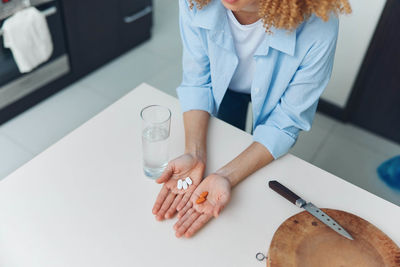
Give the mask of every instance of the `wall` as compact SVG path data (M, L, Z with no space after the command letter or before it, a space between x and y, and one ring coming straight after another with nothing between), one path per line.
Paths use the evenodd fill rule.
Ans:
M331 80L321 98L342 108L345 107L357 74L374 32L386 2L385 0L349 0L354 13L348 15L342 15L340 21L340 27L334 66Z

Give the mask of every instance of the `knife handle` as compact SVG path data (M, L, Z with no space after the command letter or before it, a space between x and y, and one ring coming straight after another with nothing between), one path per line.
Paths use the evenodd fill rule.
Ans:
M295 202L300 199L301 199L300 197L283 185L277 181L269 181L269 187L276 192L291 202L296 205L298 205L299 204Z

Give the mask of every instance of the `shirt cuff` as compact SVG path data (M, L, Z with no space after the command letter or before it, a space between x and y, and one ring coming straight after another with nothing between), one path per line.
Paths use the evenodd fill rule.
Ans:
M211 90L209 87L183 87L181 86L176 89L183 113L190 110L203 110L211 114L213 114L214 109L213 98Z
M264 145L275 159L276 159L286 154L296 141L293 137L285 133L284 131L272 126L266 125L258 125L255 130L253 136L253 140Z

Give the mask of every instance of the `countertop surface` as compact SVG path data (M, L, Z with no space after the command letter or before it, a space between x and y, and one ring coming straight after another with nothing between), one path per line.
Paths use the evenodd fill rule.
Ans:
M231 201L217 220L213 219L191 239L176 239L172 227L176 219L158 222L150 211L161 185L145 177L142 170L140 109L151 104L159 104L169 107L172 113L170 149L172 158L182 153L184 144L183 122L178 100L147 85L143 84L55 144L0 182L0 267L91 266L241 266L265 266L265 262L261 263L254 258L257 252L267 253L268 247L275 231L283 221L301 210L268 188L267 181L276 179L307 200L322 208L340 209L357 215L371 222L400 244L400 232L397 225L400 220L400 208L376 196L289 154L257 172L234 188ZM212 117L209 128L207 173L214 171L237 155L252 142L252 136Z

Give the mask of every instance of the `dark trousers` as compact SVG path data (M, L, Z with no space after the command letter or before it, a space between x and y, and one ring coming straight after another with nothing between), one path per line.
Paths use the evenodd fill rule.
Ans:
M240 93L233 91L228 89L225 94L219 109L218 112L217 117L222 120L244 131L245 130L247 114L248 106L251 101L251 97L250 94Z

